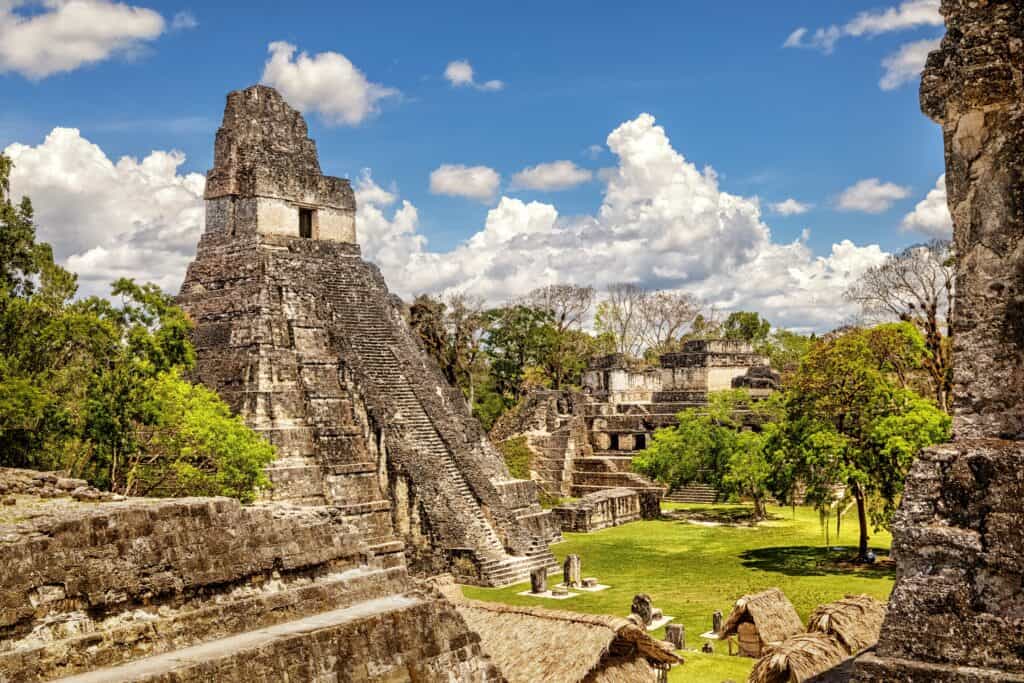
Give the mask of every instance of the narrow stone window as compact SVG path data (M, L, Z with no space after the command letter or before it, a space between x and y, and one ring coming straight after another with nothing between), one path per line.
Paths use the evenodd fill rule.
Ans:
M313 209L299 208L299 234L301 238L311 239L313 235Z

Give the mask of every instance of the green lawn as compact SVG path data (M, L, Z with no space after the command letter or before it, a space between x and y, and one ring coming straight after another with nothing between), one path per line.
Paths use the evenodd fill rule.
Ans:
M634 593L649 592L656 606L685 625L688 649L697 650L704 641L698 636L711 628L711 614L717 609L727 615L734 601L744 594L772 587L782 588L804 620L814 607L849 593L865 593L886 600L894 582L892 565L858 569L844 564L855 548L857 531L854 515L845 518L838 543L846 549L827 551L818 513L809 508L775 508L770 508L770 519L756 526L708 526L672 519L638 522L589 534L565 534L566 541L551 548L560 562L569 553L580 554L584 576L594 576L612 588L598 593L584 593L563 602L515 595L529 586L522 584L502 589L464 588L466 597L505 603L627 616ZM672 670L671 682L716 683L725 680L745 681L754 660L726 656L724 643L716 643L716 655L684 652L685 664ZM706 518L727 520L743 510L742 506L663 505L663 510L702 514ZM889 533L877 533L871 541L880 557L887 555L890 539ZM830 540L836 544L833 519ZM654 634L664 638L663 629Z

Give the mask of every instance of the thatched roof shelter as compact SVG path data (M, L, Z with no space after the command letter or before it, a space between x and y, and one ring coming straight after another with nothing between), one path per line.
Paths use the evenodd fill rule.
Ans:
M753 657L760 657L766 648L781 644L788 637L804 631L803 623L792 604L779 588L773 588L762 592L744 596L735 602L735 606L723 625L721 638L737 635L741 653Z
M480 636L482 649L494 662L510 683L631 683L660 680L658 674L683 660L672 653L672 645L654 639L643 629L622 618L529 607L517 607L463 598L457 586L452 589L441 588L472 630Z
M843 599L820 606L811 613L807 630L824 633L835 637L851 656L877 643L886 611L886 604L866 595L848 595Z
M756 664L748 679L748 683L803 683L839 665L850 657L841 644L833 637L820 632L812 632L794 635L762 657Z

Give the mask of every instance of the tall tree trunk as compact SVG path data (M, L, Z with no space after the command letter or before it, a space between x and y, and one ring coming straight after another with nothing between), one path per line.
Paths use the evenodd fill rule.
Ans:
M866 505L864 495L858 483L852 486L854 496L857 504L859 531L859 540L857 561L862 562L866 562L869 549L868 544L869 539L868 530L868 523L866 511Z

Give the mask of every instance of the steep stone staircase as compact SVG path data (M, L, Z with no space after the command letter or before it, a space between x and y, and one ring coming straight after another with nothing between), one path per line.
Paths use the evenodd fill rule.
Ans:
M394 416L407 443L431 463L446 485L438 489L445 499L443 503L451 511L450 521L459 525L467 547L472 548L483 582L488 585L501 586L527 580L532 569L556 565L555 560L544 542L535 539L524 556L509 555L495 530L485 515L478 500L449 447L442 438L416 394L411 381L403 372L395 348L398 333L387 319L387 302L375 297L373 283L367 281L370 275L361 273L367 266L353 258L351 266L331 271L331 280L323 284L335 300L335 323L355 353L363 370L396 410Z
M693 484L686 486L677 488L671 491L665 496L664 500L669 502L686 503L715 504L718 500L718 491L712 487L704 484Z

